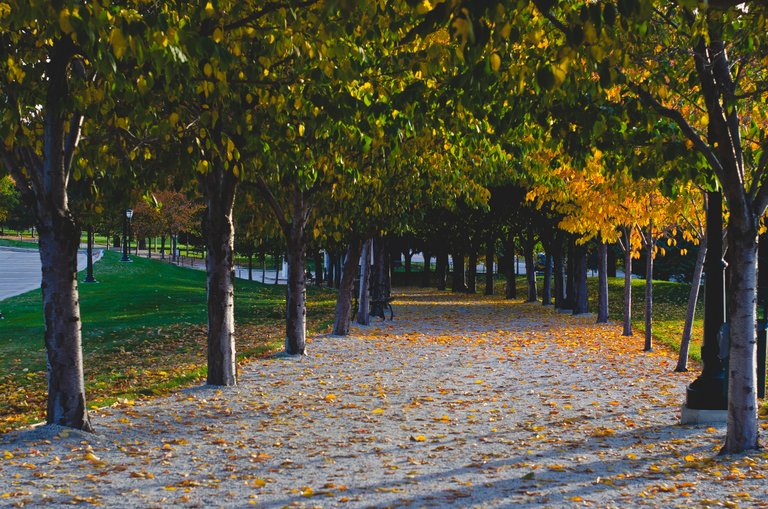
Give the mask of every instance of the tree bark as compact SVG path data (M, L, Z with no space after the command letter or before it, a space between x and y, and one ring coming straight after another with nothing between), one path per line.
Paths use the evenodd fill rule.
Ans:
M609 247L607 251L607 276L610 278L615 278L617 275L617 267L616 269L617 261L617 257L614 248Z
M427 252L423 252L424 262L424 268L422 274L421 286L425 288L430 286L431 272L431 253Z
M464 252L456 252L451 255L453 263L452 282L452 286L451 291L455 293L465 293L467 290L467 286L465 281L464 260Z
M688 372L687 366L689 353L689 347L692 333L692 329L700 288L703 270L707 249L707 237L706 233L701 240L694 268L692 283L687 306L684 326L681 338L681 342L678 361L674 372Z
M538 302L535 268L534 251L535 243L533 235L533 229L532 225L529 225L526 237L524 241L524 253L526 272L526 276L528 292L526 302Z
M517 298L516 284L515 255L515 239L513 234L509 232L504 244L504 270L506 282L505 295L505 299L513 299Z
M565 291L565 309L573 310L575 307L575 266L576 250L575 241L571 238L569 238L566 264Z
M589 312L588 303L587 278L587 250L585 245L576 245L574 251L574 302L573 315L585 314Z
M493 234L489 234L486 240L485 265L485 288L484 295L494 295L494 271L495 249L495 238Z
M609 248L607 242L601 242L598 247L598 312L597 323L607 323L609 318L608 311L608 256Z
M321 253L319 250L314 253L315 278L315 286L322 286L323 280L323 258Z
M646 257L645 292L645 334L644 351L652 351L653 347L652 334L652 320L653 298L653 278L654 244L653 221L651 220L649 224L647 232L645 236Z
M336 267L336 254L333 252L329 252L328 257L328 261L327 286L330 288L334 288L335 275Z
M347 336L349 333L351 318L352 304L355 282L357 275L361 251L361 242L358 238L350 242L343 264L341 283L337 297L334 325L332 334L340 336Z
M275 269L275 275L274 284L277 285L279 284L279 278L282 266L282 255L276 253L273 256L274 265Z
M370 282L372 299L380 302L390 298L391 284L390 263L387 246L386 239L382 237L376 237L373 241L373 269Z
M623 312L623 336L633 336L632 325L632 303L631 280L632 264L631 235L630 229L624 229L624 289Z
M208 366L207 383L211 385L231 386L236 384L237 373L235 349L234 290L234 233L233 210L237 180L232 172L224 168L221 163L215 163L211 172L203 177L206 199L206 249L208 328Z
M550 251L547 251L545 255L545 264L543 274L542 297L542 305L547 306L552 305L552 255Z
M467 289L467 293L477 293L477 260L478 262L477 251L475 246L470 246L470 252L468 258L468 264L466 272Z
M758 230L756 218L750 217L746 221L747 212L734 207L731 213L728 230L729 251L732 257L730 293L732 297L729 302L728 311L728 320L730 324L730 348L728 370L728 410L726 440L722 451L731 453L758 448L758 412L756 386L756 306L757 284L757 244Z
M371 270L372 239L367 239L363 245L362 249L362 253L360 257L360 282L358 300L357 323L366 326L370 324L370 286L369 286Z
M249 281L253 281L253 261L254 253L249 251L248 256L248 279Z
M556 232L554 236L553 245L553 255L554 291L554 305L556 309L565 309L564 281L565 276L564 271L564 267L562 237L560 233Z
M335 263L334 274L334 288L339 288L341 284L342 271L342 267L343 261L342 256L339 252L336 257Z
M441 249L436 256L436 288L440 291L446 290L447 283L448 261L448 253L443 249Z
M406 242L406 247L403 252L404 260L405 285L409 287L411 279L412 263L412 257L414 253L411 250L409 242Z

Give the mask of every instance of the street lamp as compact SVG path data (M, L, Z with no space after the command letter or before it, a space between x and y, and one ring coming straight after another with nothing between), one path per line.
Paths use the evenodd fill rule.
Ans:
M128 208L125 212L123 227L123 252L122 257L120 261L125 262L129 262L131 261L128 255L128 245L130 226L130 221L133 215L132 209Z

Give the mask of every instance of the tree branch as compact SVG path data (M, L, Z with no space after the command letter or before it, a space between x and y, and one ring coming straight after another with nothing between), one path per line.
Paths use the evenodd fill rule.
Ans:
M704 155L707 160L719 179L723 182L724 173L722 165L716 155L709 146L698 134L686 120L680 112L672 108L669 108L661 104L655 97L642 87L628 80L629 86L641 99L644 102L654 109L658 114L670 119L676 123L683 133L694 145L697 150Z
M224 25L223 30L231 30L243 27L265 16L270 13L278 10L284 8L300 9L318 3L319 0L306 0L298 2L277 2L267 5L245 17L236 21Z
M64 160L65 182L68 182L74 157L74 153L79 143L82 131L82 127L84 119L84 115L76 112L70 120L69 131L65 141L64 154ZM86 80L86 70L82 59L77 58L72 61L72 68L79 77Z
M275 214L278 222L286 235L287 236L290 231L291 225L286 218L284 210L277 200L273 193L272 193L263 177L259 176L255 184L256 187L261 193L267 201Z

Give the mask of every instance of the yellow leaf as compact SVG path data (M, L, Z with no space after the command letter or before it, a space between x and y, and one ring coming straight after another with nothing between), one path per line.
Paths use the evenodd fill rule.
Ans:
M334 401L337 399L336 395L331 393L331 394L326 395L325 398L328 401Z
M263 479L259 478L255 478L252 483L254 487L259 487L259 488L263 487L268 483Z
M422 442L426 441L426 437L423 435L417 435L419 436L411 437L411 441Z
M212 75L213 71L213 69L210 63L206 63L203 70L206 77L210 77Z
M372 411L373 414L382 414L384 411L385 410L381 408L377 408Z
M299 124L298 129L299 136L301 137L304 135L305 131L305 127L303 124Z
M496 72L500 69L501 64L501 60L500 56L496 53L493 53L490 57L490 66L493 71Z
M74 31L73 27L70 20L71 14L68 8L63 8L59 13L59 25L62 31L66 34L68 34Z
M112 46L116 58L120 59L125 53L127 46L127 42L121 30L115 27L111 31L109 37L109 41Z
M222 41L224 37L224 33L223 33L222 29L217 27L214 31L213 36L213 40L218 43Z
M210 1L206 3L204 10L206 15L210 17L211 15L212 17L215 12L215 10L212 4Z

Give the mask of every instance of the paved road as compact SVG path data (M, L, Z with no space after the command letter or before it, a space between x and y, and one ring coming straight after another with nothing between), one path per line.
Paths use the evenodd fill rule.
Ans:
M34 249L0 247L0 301L39 288L41 281L40 257L38 251ZM78 270L84 269L86 265L86 254L82 251L78 256ZM94 260L100 259L102 251L94 251Z

